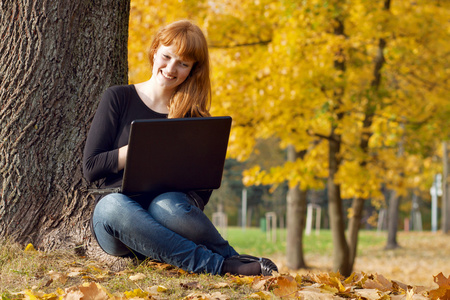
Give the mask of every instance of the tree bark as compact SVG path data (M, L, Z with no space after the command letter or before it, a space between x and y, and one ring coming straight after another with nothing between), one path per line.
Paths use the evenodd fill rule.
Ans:
M338 271L345 276L350 276L352 270L349 261L349 249L345 234L345 219L344 215L340 189L340 185L335 183L335 178L341 163L340 154L341 142L341 135L336 132L337 126L344 117L341 109L344 92L343 88L336 88L333 95L333 112L336 120L332 120L329 137L329 173L327 181L328 193L328 209L330 221L330 225L333 241L333 270ZM339 49L339 52L334 55L339 59L334 59L334 69L341 71L344 75L346 68L345 56L342 49ZM344 22L336 16L335 21L334 35L339 36L345 36L344 29Z
M287 267L291 269L307 268L304 258L303 243L303 236L306 220L307 202L306 195L307 191L302 191L297 184L295 187L289 188L287 199L287 228L286 263ZM295 148L292 145L288 147L288 161L296 162L296 160L304 157L306 151L296 152Z
M388 232L387 243L385 249L394 249L400 247L397 241L398 221L400 198L395 190L391 190L389 198L388 213Z
M42 249L48 249L86 244L90 240L89 221L94 199L86 192L88 185L82 176L82 156L86 135L101 94L108 86L127 83L127 52L129 0L96 0L90 1L68 0L37 0L31 1L19 0L9 1L0 1L0 179L2 186L0 193L0 237L7 237L22 244L31 243Z
M443 142L443 165L442 188L443 192L442 199L443 204L442 207L442 230L444 234L450 234L450 188L449 159L448 142Z
M339 137L333 131L331 135L332 138L329 142L329 175L327 183L328 191L328 198L329 206L328 204L331 231L333 240L333 270L338 271L345 276L349 276L352 270L349 263L349 249L345 235L345 225L341 195L340 190L340 186L334 182L334 179L339 167L340 161L338 157L340 149L340 140L335 140Z

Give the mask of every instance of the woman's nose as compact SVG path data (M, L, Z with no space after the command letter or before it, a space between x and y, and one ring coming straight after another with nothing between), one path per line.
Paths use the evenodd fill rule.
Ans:
M174 61L169 61L167 64L166 69L170 72L175 72L176 62Z

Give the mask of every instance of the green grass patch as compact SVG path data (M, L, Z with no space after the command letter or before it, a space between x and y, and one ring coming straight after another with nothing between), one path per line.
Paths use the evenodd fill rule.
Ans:
M258 228L248 228L244 229L237 227L229 227L227 230L227 238L230 244L240 253L250 254L258 256L268 256L284 254L286 249L286 229L278 229L276 235L276 240L274 243L271 235L267 237L267 233ZM317 236L314 230L309 236L304 235L303 241L304 253L307 254L332 255L333 246L332 235L330 230L321 230ZM364 230L360 231L358 243L358 252L361 253L366 249L374 247L383 247L386 241L386 235L384 232L380 233L373 231L368 231Z

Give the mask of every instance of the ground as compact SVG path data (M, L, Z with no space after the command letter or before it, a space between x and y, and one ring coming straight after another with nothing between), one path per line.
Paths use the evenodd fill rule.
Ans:
M441 272L446 276L450 276L450 235L443 235L442 233L418 232L399 232L398 239L401 248L390 250L386 250L378 245L371 247L365 249L363 253L359 253L354 269L355 272L362 272L370 274L381 274L389 279L399 281L409 285L430 287L437 288L433 276L437 275ZM331 255L324 255L306 254L305 259L312 270L288 270L285 266L285 259L281 256L274 258L279 265L282 272L286 272L304 274L310 272L331 271L332 261Z

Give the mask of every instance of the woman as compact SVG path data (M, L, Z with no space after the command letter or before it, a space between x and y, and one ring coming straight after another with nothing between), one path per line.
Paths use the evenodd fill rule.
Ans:
M101 188L109 188L121 186L125 162L130 125L135 119L198 117L209 116L210 96L209 57L206 39L200 29L189 21L178 21L163 28L158 32L152 43L149 55L152 68L152 76L148 81L134 85L116 86L107 89L103 95L91 126L84 151L83 166L84 176L91 182L98 180ZM190 272L215 274L268 275L277 270L276 265L268 259L238 254L219 233L203 212L204 205L208 202L211 192L192 192L187 193L175 192L161 194L154 199L148 199L144 196L131 198L119 193L112 193L96 199L96 205L91 222L93 233L102 249L107 253L116 256L143 255L178 267Z

